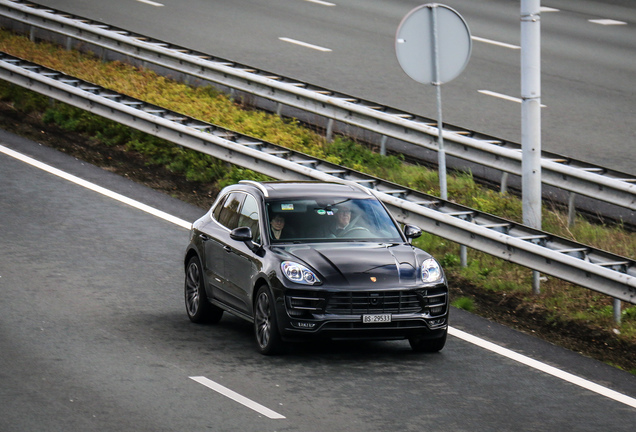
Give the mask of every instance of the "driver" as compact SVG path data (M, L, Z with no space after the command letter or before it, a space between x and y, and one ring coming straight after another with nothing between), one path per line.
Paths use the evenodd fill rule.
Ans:
M333 230L333 234L337 237L340 237L346 234L347 231L352 228L351 221L351 210L346 207L339 209L335 216L336 216L336 223Z

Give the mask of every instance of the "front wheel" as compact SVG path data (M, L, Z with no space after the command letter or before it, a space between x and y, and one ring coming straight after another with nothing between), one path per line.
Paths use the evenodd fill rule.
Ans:
M222 318L223 310L209 303L205 290L202 267L199 258L194 255L189 261L186 267L186 271L184 289L185 304L188 317L192 322L199 323L217 323Z
M441 351L444 347L446 342L448 330L446 328L439 337L432 338L428 338L420 336L413 336L409 338L409 342L413 351L417 352L432 353Z
M277 324L274 299L268 287L265 285L258 290L255 303L254 326L255 338L259 352L265 355L277 354L281 349L283 344L281 340Z

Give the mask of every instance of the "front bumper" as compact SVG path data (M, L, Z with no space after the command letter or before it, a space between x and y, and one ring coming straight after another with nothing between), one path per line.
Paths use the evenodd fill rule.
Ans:
M439 333L441 335L447 328L447 315L433 319L421 317L392 317L391 323L380 323L370 324L362 322L362 317L327 317L323 320L298 320L290 319L283 328L282 335L285 340L296 340L320 338L337 340L348 339L374 340L404 339L413 336L421 336L426 337L429 333L432 338Z
M317 338L340 339L369 339L373 340L402 339L413 336L424 337L440 335L447 330L448 320L448 290L445 284L431 287L377 291L357 291L353 292L333 291L290 291L285 294L284 311L279 311L279 321L281 334L285 340L297 340ZM390 316L390 322L364 323L363 315L383 315Z

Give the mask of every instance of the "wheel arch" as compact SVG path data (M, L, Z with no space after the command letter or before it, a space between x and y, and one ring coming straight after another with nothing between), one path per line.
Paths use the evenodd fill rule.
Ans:
M184 261L183 263L185 269L191 259L191 258L196 256L199 260L201 263L201 259L199 253L193 248L189 248L191 249L188 249L185 255Z
M283 328L284 317L286 316L286 309L284 296L284 292L278 284L278 279L270 280L266 275L262 274L256 278L253 287L254 287L251 300L252 312L251 316L255 316L256 303L257 299L257 293L261 287L266 286L273 297L276 316L277 314L277 326L281 332Z
M261 275L259 275L256 279L253 285L252 295L251 298L252 312L254 312L255 308L255 304L257 300L257 294L260 288L265 285L271 290L272 290L272 286L271 285L265 276ZM273 291L272 294L274 294Z

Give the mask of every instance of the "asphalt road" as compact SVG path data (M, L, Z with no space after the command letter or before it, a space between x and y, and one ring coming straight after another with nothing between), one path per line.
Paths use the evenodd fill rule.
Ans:
M521 430L631 431L636 423L636 380L634 376L458 310L452 310L451 323L457 336L459 329L542 362L532 367L453 335L444 350L436 355L413 355L406 342L300 345L284 356L269 358L255 353L249 324L227 316L216 326L197 326L187 321L182 300L182 255L188 232L180 226L38 169L0 151L0 431L154 431L191 430L240 431ZM399 69L392 50L393 36L401 17L420 2L343 1L332 7L303 1L162 1L163 7L131 0L93 1L39 1L44 4L265 69L434 117L433 90L411 83ZM610 3L553 1L550 5L563 11L544 14L544 144L550 149L633 173L634 103L633 8ZM519 109L515 103L483 95L479 89L518 94L518 50L475 42L472 61L464 74L444 88L446 121L512 139L519 129ZM202 211L34 143L0 132L0 144L187 221L193 221ZM468 19L473 35L518 44L518 2L448 2ZM317 51L280 41L282 36L332 48L330 52ZM602 26L587 22L587 18L609 17L630 22L628 26ZM567 380L547 374L545 364L575 375ZM593 392L583 379L602 385Z
M437 118L435 88L412 81L399 67L394 50L395 33L403 16L423 1L349 0L318 1L295 0L112 0L108 2L81 0L37 0L42 4L255 67L433 118ZM636 8L633 1L553 0L541 3L548 8L541 14L542 84L542 149L636 175L635 137L636 89L634 78L636 74ZM459 126L517 142L521 141L521 104L508 98L520 98L520 13L518 1L496 0L476 2L469 0L449 0L442 2L457 10L466 20L475 39L469 65L457 79L442 86L443 120ZM289 39L329 49L325 51L290 43ZM599 19L608 19L613 21L591 22Z
M608 366L455 309L451 313L452 333L443 352L432 355L413 354L406 342L299 345L280 357L265 357L256 352L249 323L227 316L216 326L198 326L187 321L182 298L182 256L189 234L183 227L38 168L6 153L8 148L157 209L191 223L202 211L45 147L0 131L0 406L0 431L161 431L186 430L243 431L385 431L564 430L589 431L632 431L636 420L636 377ZM542 362L532 367L488 349L466 340L460 329L496 344ZM542 371L548 365L576 375L568 381ZM580 386L583 378L603 386L593 391Z

